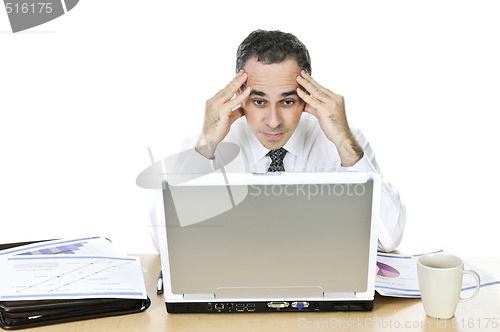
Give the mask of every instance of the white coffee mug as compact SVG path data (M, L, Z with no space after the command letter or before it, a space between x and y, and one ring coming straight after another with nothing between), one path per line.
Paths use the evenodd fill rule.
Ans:
M478 294L480 286L480 278L477 272L470 270L465 270L463 260L458 257L453 255L437 253L438 254L430 254L421 256L418 260L417 266L418 278L421 296L425 312L429 316L435 318L447 319L453 317L458 303L467 301L472 299ZM470 296L465 298L461 298L462 283L464 274L469 274L475 277L476 281L476 285L474 293Z

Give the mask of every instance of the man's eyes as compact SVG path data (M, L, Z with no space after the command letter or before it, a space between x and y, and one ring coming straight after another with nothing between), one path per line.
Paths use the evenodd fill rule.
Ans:
M288 99L281 101L281 104L286 107L290 107L294 105L296 101L292 99ZM256 99L252 100L253 104L259 107L262 107L266 105L268 103L264 100Z
M256 99L257 100L253 100L254 105L261 107L264 106L266 102L264 100L260 100Z

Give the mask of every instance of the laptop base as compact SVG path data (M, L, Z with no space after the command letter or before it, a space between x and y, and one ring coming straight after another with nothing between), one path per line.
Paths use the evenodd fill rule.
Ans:
M357 301L273 301L269 302L257 301L246 301L242 302L238 301L232 302L186 302L166 303L166 308L168 313L241 313L264 312L324 312L347 311L369 311L373 310L373 300L359 300Z

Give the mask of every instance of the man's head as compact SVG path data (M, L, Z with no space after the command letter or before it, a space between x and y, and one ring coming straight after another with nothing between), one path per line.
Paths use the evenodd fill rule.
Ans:
M274 31L256 30L248 35L238 48L236 60L236 73L243 69L247 61L252 58L256 58L260 62L267 64L277 64L289 59L295 59L299 67L311 75L311 61L308 50L305 46L297 37L292 34L279 31Z
M289 139L295 130L305 107L305 102L299 98L296 91L298 87L297 79L302 69L311 74L310 58L306 47L292 34L275 31L268 31L258 30L251 33L238 48L236 71L243 69L248 75L247 83L241 88L250 87L251 91L250 96L241 104L249 126L261 144L267 148L274 149L282 147Z

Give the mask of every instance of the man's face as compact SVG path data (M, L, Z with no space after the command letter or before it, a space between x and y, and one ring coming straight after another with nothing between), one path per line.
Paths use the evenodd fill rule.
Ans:
M296 79L300 74L301 70L294 59L288 60L278 64L264 64L258 61L254 58L250 58L243 68L248 76L246 86L251 88L251 94L241 105L244 110L248 125L256 136L260 143L265 147L269 149L276 149L281 147L288 141L298 124L305 105L304 101L298 97L296 90L298 86Z

